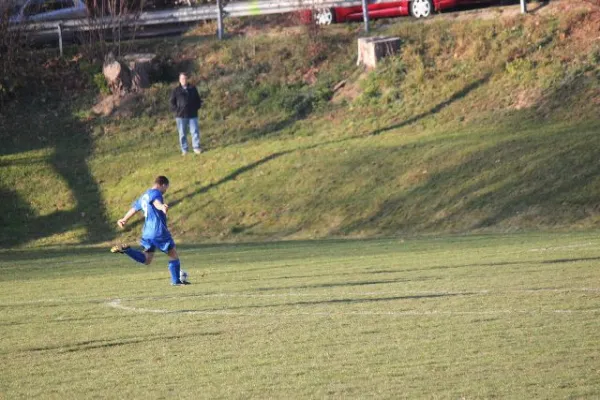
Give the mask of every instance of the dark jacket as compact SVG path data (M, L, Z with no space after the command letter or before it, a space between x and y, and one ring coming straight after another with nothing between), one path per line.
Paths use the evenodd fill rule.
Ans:
M172 111L174 112L177 118L198 118L198 110L202 105L202 101L195 86L188 85L184 89L180 84L174 89L171 95L170 102Z

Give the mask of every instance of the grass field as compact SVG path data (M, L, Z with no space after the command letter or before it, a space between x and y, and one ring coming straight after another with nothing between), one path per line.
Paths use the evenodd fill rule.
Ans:
M572 234L529 234L344 241L285 242L273 244L219 245L179 248L184 268L191 273L192 286L170 287L165 256L158 256L150 267L136 265L125 256L109 254L106 249L84 248L0 252L0 398L142 398L454 398L596 398L600 396L600 299L599 238L596 232Z
M0 216L0 399L173 399L408 398L477 399L600 398L600 254L599 221L600 73L599 10L585 1L555 1L526 16L489 10L488 18L413 20L374 23L374 34L401 37L401 51L370 72L355 66L356 40L361 24L336 25L311 33L303 28L274 29L255 35L250 27L222 42L200 35L135 43L134 51L160 54L164 70L149 90L125 98L111 114L96 115L102 59L88 60L76 49L66 50L67 56L40 64L41 76L23 80L36 96L12 99L0 113L0 195L4 209ZM148 268L107 250L112 243L137 239L142 219L137 218L126 231L117 231L115 222L160 173L169 176L172 184L164 199L171 206L168 220L193 285L170 287L165 255ZM204 154L182 157L176 144L175 125L167 101L179 70L189 70L205 100L200 116Z

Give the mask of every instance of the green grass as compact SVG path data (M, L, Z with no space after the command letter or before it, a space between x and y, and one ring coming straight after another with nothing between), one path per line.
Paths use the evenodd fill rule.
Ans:
M43 64L53 89L31 80L37 96L19 98L0 110L0 191L4 211L0 218L0 398L468 398L600 398L598 250L600 175L597 159L600 138L597 12L550 2L557 12L491 20L415 22L403 19L394 24L375 24L377 34L399 35L402 52L368 74L354 66L358 25L333 26L312 37L298 28L218 41L203 36L139 42L136 50L157 52L166 63L159 81L112 117L96 117L89 111L103 85L96 78L100 65L68 59ZM148 268L107 252L108 242L138 240L140 219L121 232L114 223L159 173L171 178L169 224L194 285L171 288L164 255ZM206 102L200 117L205 153L198 157L180 157L173 120L166 101L178 68L193 71ZM342 80L347 84L335 94L333 88Z
M64 60L57 65L88 84L87 91L41 91L35 99L19 98L0 113L0 191L6 210L0 217L0 247L93 244L136 239L140 226L119 233L114 223L158 174L166 174L173 182L166 199L171 205L170 224L179 243L242 242L288 239L353 238L428 234L583 230L595 228L600 217L597 206L600 184L596 150L600 144L598 108L600 49L592 34L598 12L574 6L570 11L557 12L491 20L451 21L437 18L426 24L406 19L378 27L376 34L400 36L401 53L385 61L376 71L366 72L354 65L357 25L337 25L312 36L300 29L216 41L211 37L189 37L137 43L135 51L156 51L167 63L159 81L112 117L95 117L89 112L98 88L93 82L98 65ZM174 121L166 103L176 69L190 69L206 101L200 117L205 155L183 159L179 154ZM343 80L347 85L335 94L332 89Z
M599 312L600 308L598 233L525 234L338 241L304 241L269 244L182 246L180 250L183 267L190 272L193 285L176 288L169 286L165 257L160 255L150 267L136 265L126 257L91 248L23 250L0 253L0 336L0 394L7 399L34 398L366 398L597 398L600 394Z

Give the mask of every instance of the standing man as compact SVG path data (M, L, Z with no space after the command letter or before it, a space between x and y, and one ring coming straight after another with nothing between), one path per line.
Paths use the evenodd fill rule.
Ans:
M168 209L168 205L163 201L163 194L168 190L169 184L168 178L164 176L158 176L155 180L153 186L134 202L131 209L117 223L119 227L123 228L131 217L139 211L143 211L145 219L140 243L144 251L133 250L129 245L116 245L111 248L111 253L122 253L127 255L134 260L145 265L149 265L152 261L157 248L168 255L169 259L168 267L170 272L172 285L177 286L188 283L180 281L180 263L178 255L175 248L175 244L167 227L167 223L166 218Z
M171 109L175 113L178 132L182 155L186 155L188 151L188 146L186 132L189 129L192 138L193 152L199 155L202 151L200 143L200 136L198 120L198 111L202 105L202 101L195 86L188 83L188 77L186 73L180 73L179 78L179 85L173 90L170 100Z

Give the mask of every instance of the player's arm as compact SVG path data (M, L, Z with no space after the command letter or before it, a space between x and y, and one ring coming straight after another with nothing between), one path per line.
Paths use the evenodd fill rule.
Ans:
M152 204L156 209L161 211L165 214L167 214L168 209L168 205L164 203L162 203L159 199L155 199Z
M132 207L132 208L128 210L128 211L123 218L118 220L117 225L118 223L119 227L123 228L129 219L137 212L136 208Z

